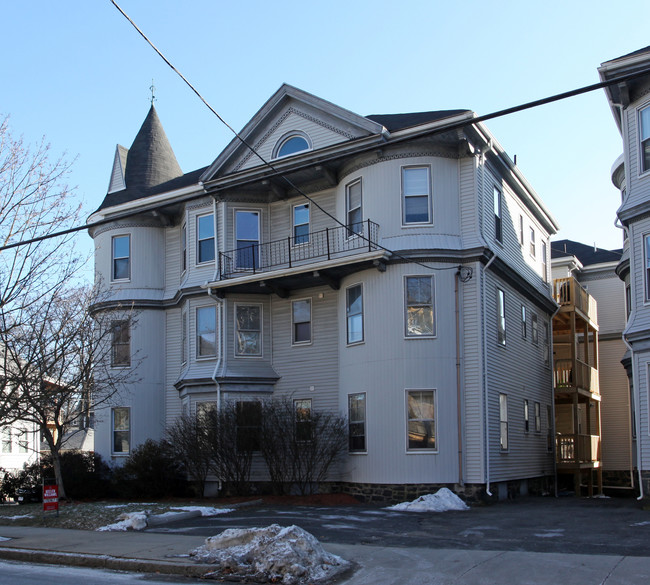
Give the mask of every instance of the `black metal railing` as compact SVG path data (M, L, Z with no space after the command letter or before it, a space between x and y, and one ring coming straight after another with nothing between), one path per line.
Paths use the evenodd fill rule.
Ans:
M230 278L238 275L270 271L274 269L288 268L309 263L318 259L325 259L329 260L379 249L377 243L379 227L375 222L366 221L339 227L327 228L323 230L263 243L240 242L237 249L219 253L219 269L220 279Z

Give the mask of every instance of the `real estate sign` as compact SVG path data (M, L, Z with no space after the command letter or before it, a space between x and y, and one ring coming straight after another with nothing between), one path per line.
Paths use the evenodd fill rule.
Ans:
M43 485L43 511L58 511L59 506L58 499L58 485Z

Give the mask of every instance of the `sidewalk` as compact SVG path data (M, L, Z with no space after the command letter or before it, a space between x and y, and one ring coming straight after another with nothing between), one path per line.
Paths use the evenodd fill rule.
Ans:
M486 585L490 584L565 585L645 585L650 581L650 557L496 551L385 547L326 543L323 548L356 563L356 570L338 582L343 585L427 585ZM199 577L211 570L211 566L194 563L188 556L189 551L203 544L205 537L151 532L96 532L64 529L0 526L0 536L9 540L0 540L0 558L25 562L71 565L118 570Z

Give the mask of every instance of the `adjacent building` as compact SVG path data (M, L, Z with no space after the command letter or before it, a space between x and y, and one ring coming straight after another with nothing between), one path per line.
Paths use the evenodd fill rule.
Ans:
M649 407L650 343L650 46L602 64L598 70L602 81L610 83L605 90L615 120L623 139L623 153L612 166L612 180L621 193L621 205L616 213L625 233L624 252L616 270L625 285L625 297L627 301L628 320L623 333L623 339L629 350L625 355L624 361L633 397L633 435L635 439L636 461L642 493L647 497L650 492L650 411Z
M137 368L137 378L104 413L96 413L95 450L116 462L148 438L158 439L178 416L234 400L253 413L261 401L274 396L290 397L303 417L316 408L340 412L349 419L349 452L341 469L329 479L339 489L371 499L401 498L444 485L478 496L547 489L554 472L551 319L557 308L551 293L549 239L558 226L531 186L486 127L468 110L361 116L291 86L283 84L209 167L182 173L153 106L130 148L117 147L107 196L88 222L95 247L96 275L104 293L95 310L114 311L112 368ZM132 307L134 318L124 317L124 306Z
M551 241L552 271L555 297L561 308L554 318L554 362L556 399L557 463L559 476L573 474L573 489L580 494L580 487L575 485L578 480L584 485L606 489L610 493L620 493L635 487L632 435L632 413L629 387L626 374L621 362L626 350L622 337L626 322L624 284L616 273L623 250L605 250L570 240Z

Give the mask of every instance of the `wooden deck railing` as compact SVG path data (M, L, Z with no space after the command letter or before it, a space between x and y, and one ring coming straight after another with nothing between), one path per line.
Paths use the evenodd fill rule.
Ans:
M596 435L570 434L565 435L556 435L556 455L557 463L571 464L590 463L600 461L600 437Z
M585 315L593 322L597 324L597 304L595 300L578 282L574 277L555 279L553 282L553 296L555 301L562 307L574 307Z
M594 394L599 395L599 381L598 370L579 360L563 359L558 359L554 361L554 387L556 390L578 388L586 390Z

